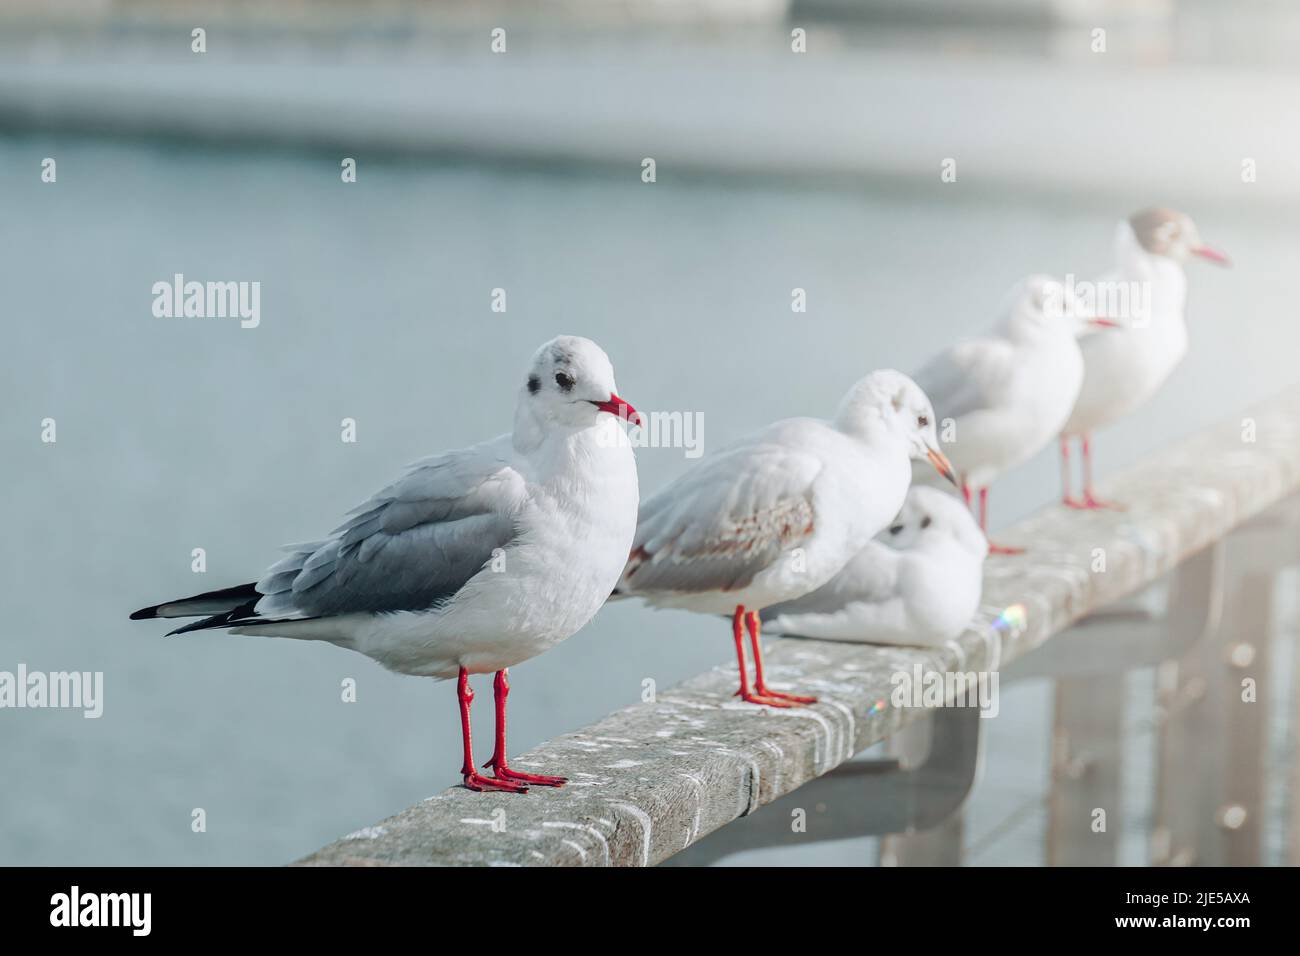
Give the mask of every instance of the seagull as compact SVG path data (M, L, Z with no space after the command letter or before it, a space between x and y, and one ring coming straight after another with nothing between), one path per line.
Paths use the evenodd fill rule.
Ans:
M1053 440L1069 417L1083 380L1083 359L1076 336L1081 323L1106 322L1087 316L1066 285L1048 275L1034 274L1016 284L1006 298L1000 321L987 334L951 346L932 358L915 376L917 383L930 397L942 424L941 435L960 480L961 491L969 507L974 492L979 494L979 526L987 535L989 486L1000 474L1025 462ZM990 551L996 554L1018 554L1024 550L990 543Z
M1122 320L1117 331L1085 336L1081 341L1085 370L1082 386L1073 410L1060 435L1064 504L1073 508L1094 509L1120 506L1098 499L1093 492L1091 434L1094 429L1113 423L1150 398L1183 359L1189 346L1185 321L1186 279L1182 264L1192 255L1226 267L1230 260L1221 252L1202 243L1196 226L1187 215L1164 207L1140 211L1117 226L1115 244L1117 267L1095 283L1100 291L1116 292L1114 301L1130 303L1127 315L1112 314L1107 317ZM1078 500L1070 492L1070 438L1080 439L1083 462L1083 494ZM1133 291L1139 292L1146 308L1133 308ZM1098 306L1097 313L1115 312Z
M983 564L989 545L967 508L953 496L937 488L917 485L909 491L903 508L891 526L866 545L840 572L814 592L765 609L760 616L767 629L786 635L871 643L939 646L959 636L969 625L981 601Z
M611 361L593 341L564 335L544 344L535 354L517 399L513 432L483 443L419 460L403 476L348 513L348 519L323 540L293 546L255 582L136 610L131 619L203 617L171 634L227 627L230 633L323 641L360 652L397 673L458 681L465 787L477 791L527 792L529 785L562 786L566 778L518 772L507 765L505 737L508 668L542 653L582 628L605 602L621 573L633 538L638 501L637 471L630 444L614 419L640 421L635 409L617 394ZM496 733L490 778L477 772L471 747L469 674L495 672Z
M937 447L932 405L915 383L897 371L880 369L853 385L832 421L798 418L778 422L709 456L642 505L633 547L614 596L639 596L652 606L730 615L741 683L738 694L744 701L778 708L816 702L816 698L772 690L764 680L759 610L819 588L897 514L911 480L909 458L926 459L955 483L951 466ZM749 684L743 636L747 625L755 660L755 684Z

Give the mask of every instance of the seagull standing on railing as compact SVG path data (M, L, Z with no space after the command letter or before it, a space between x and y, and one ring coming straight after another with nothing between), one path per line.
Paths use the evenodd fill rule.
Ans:
M898 517L828 582L809 594L765 609L760 616L765 627L780 634L870 643L939 646L957 637L970 625L982 595L982 568L989 544L966 507L953 496L933 487L913 486Z
M958 475L968 507L975 492L979 499L979 527L988 535L988 487L996 477L1030 459L1057 436L1073 408L1083 380L1083 360L1076 337L1081 325L1097 321L1085 314L1064 284L1045 275L1032 275L1018 283L1009 294L1000 322L984 336L955 344L932 358L914 377L930 397L940 420L940 437ZM992 553L1015 554L1024 550L989 543Z
M582 628L604 603L624 567L636 524L638 485L632 448L607 415L636 419L637 412L617 395L611 362L595 342L563 335L540 347L519 393L512 434L419 461L405 475L350 512L351 517L325 540L295 546L257 582L160 604L134 613L132 619L207 616L172 633L230 627L230 633L318 640L355 650L402 674L457 680L464 753L462 772L466 788L525 793L528 784L561 786L565 778L519 772L508 767L505 740L507 668L542 653ZM495 672L496 735L491 778L477 773L471 746L469 674Z
M1196 225L1184 213L1155 207L1138 213L1116 227L1116 269L1096 282L1098 290L1149 290L1141 296L1147 315L1132 307L1135 297L1130 294L1125 297L1130 304L1130 314L1108 316L1121 326L1118 330L1084 337L1081 342L1085 370L1083 383L1076 404L1060 435L1064 505L1077 508L1092 509L1119 506L1099 500L1094 494L1091 455L1091 431L1114 422L1150 398L1183 359L1189 346L1185 321L1186 279L1182 264L1192 255L1226 266L1230 262L1224 254L1202 243ZM1076 436L1080 440L1083 463L1083 498L1073 499L1070 489L1069 441Z
M642 505L632 552L614 595L643 597L649 604L731 616L742 700L777 707L816 702L816 698L773 690L764 679L759 610L820 587L898 514L910 482L910 458L927 459L952 481L952 468L937 446L931 403L912 380L893 370L880 370L859 381L845 396L833 421L802 418L781 421L736 442L701 462ZM755 684L749 684L743 637L746 624L755 660Z

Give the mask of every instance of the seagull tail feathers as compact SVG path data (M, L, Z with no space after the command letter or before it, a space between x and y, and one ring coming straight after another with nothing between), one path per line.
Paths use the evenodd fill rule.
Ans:
M206 592L189 597L177 599L141 609L130 614L130 620L223 615L257 602L261 595L256 589L253 582L228 588Z

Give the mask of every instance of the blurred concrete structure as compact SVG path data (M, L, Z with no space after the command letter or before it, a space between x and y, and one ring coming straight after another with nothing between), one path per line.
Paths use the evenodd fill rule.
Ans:
M1105 195L1113 189L1262 205L1300 200L1300 178L1280 174L1300 151L1300 125L1286 121L1300 91L1293 61L1276 70L1266 44L1293 51L1300 33L1297 15L1262 22L1255 57L1235 49L1229 29L1207 46L1196 38L1225 19L1188 6L1177 20L1169 3L1113 4L1006 0L959 25L920 31L889 16L864 26L819 19L823 4L807 6L806 54L791 50L792 19L782 23L785 5L670 3L607 8L597 4L517 5L306 4L287 8L92 3L95 16L58 17L58 7L21 16L8 9L0 65L0 127L188 138L220 143L286 144L374 155L407 153L633 169L650 156L664 172L779 175L924 188L938 180L941 161L954 159L962 190L1069 191ZM620 18L644 17L646 10L697 13L687 21L629 29ZM1024 8L1051 14L1055 27L1010 29L1000 24ZM739 9L758 21L722 26L702 17ZM207 31L207 53L190 52L190 27L201 19ZM1095 13L1108 24L1104 52L1098 52L1087 19ZM498 22L505 31L506 52L494 54L490 33ZM885 15L891 4L853 5L863 17ZM1153 20L1113 16L1119 11L1162 13ZM1247 161L1257 174L1244 182Z

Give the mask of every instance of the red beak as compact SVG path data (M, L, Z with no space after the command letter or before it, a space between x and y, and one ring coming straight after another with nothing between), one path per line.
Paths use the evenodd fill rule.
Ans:
M1231 265L1230 259L1223 253L1209 246L1201 245L1190 248L1191 253L1222 266L1226 267Z
M612 392L609 400L592 402L600 411L608 412L623 420L638 425L643 425L642 416L632 405Z
M1120 324L1112 320L1103 318L1092 318L1087 320L1087 324L1098 327L1105 328L1121 328Z

